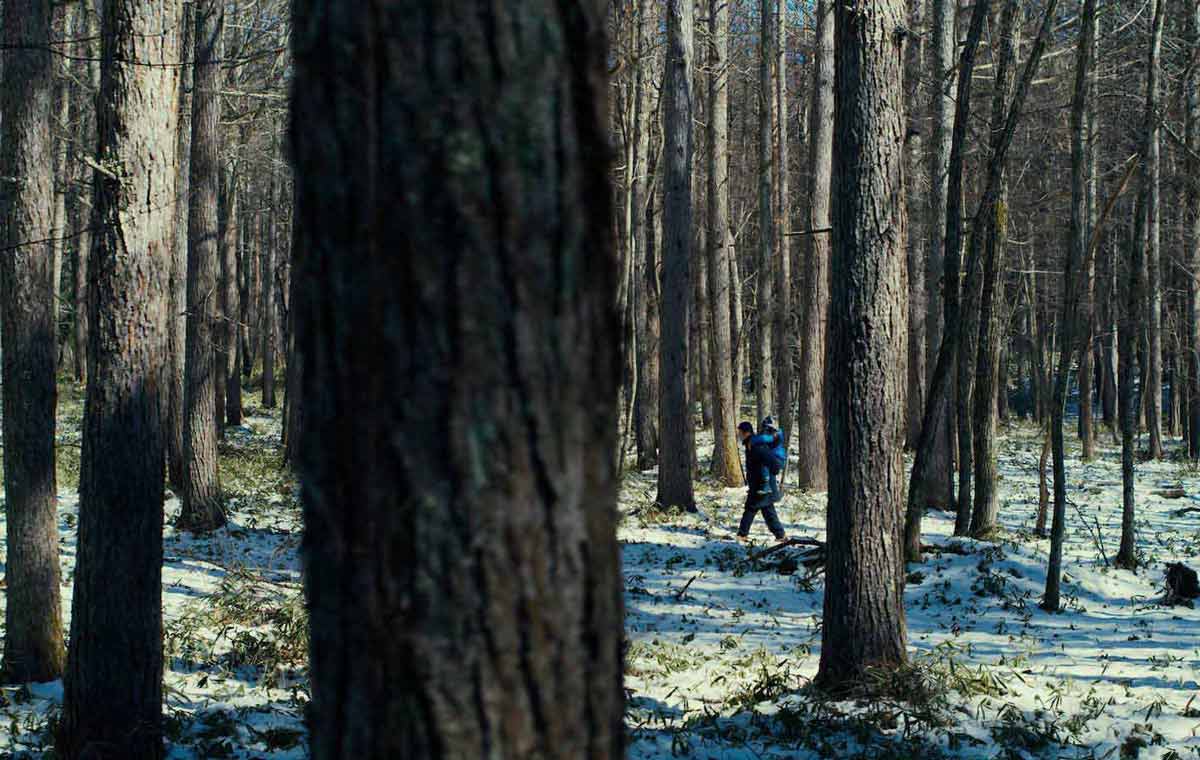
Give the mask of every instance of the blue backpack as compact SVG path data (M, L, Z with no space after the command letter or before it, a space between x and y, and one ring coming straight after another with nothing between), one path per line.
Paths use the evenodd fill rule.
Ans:
M782 431L772 431L757 434L751 441L751 446L765 446L768 450L768 456L765 457L767 466L772 475L779 475L787 464L787 454Z

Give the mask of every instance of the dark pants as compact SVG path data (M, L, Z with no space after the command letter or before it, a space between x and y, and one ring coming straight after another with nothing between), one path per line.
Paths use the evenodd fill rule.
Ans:
M776 538L781 538L785 535L785 531L775 509L775 505L782 497L782 491L776 479L772 477L770 481L772 493L768 494L750 494L743 512L738 532L739 536L747 536L757 513L761 511L768 528Z

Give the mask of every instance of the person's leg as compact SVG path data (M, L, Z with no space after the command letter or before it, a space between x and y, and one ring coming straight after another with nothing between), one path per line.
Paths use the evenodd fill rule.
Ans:
M786 537L786 532L778 516L773 504L769 504L761 508L763 516L768 528L777 539L782 540Z
M738 531L738 535L743 537L748 536L749 531L752 526L758 507L749 504L748 503L743 512Z

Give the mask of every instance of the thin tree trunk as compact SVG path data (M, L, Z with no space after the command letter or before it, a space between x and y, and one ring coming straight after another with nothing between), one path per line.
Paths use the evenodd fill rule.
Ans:
M1164 456L1162 437L1162 394L1163 376L1162 313L1163 303L1162 272L1160 258L1160 155L1159 86L1161 49L1165 13L1164 0L1156 0L1154 20L1152 26L1146 86L1146 108L1148 114L1146 128L1148 132L1144 161L1146 171L1143 178L1148 185L1146 212L1147 216L1145 265L1148 271L1147 288L1147 309L1148 373L1145 390L1148 402L1146 410L1151 458L1160 459Z
M902 169L904 136L903 37L895 32L906 23L903 0L881 0L866 7L835 3L837 106L834 119L834 246L829 354L830 365L839 368L839 380L830 384L828 540L821 657L815 684L829 691L843 690L862 679L869 668L897 667L906 661L902 528L904 511L903 390L907 352L906 215Z
M639 369L634 404L637 469L646 471L658 463L658 352L659 342L658 287L650 215L653 204L653 186L650 180L651 95L653 76L652 34L657 23L656 3L640 0L638 14L638 67L636 89L635 120L637 136L635 151L636 167L632 189L635 284L634 293L637 317L635 330L636 360Z
M774 173L773 158L773 131L775 90L773 85L772 70L774 62L774 39L777 28L772 22L775 0L760 0L758 123L758 204L759 242L755 296L756 337L754 341L756 365L754 369L756 385L756 416L760 419L767 415L777 414L772 352L771 329L773 314L773 284L777 242L773 202Z
M834 80L834 21L829 0L820 0L817 5L816 56L813 68L812 104L809 111L809 183L807 197L807 225L812 234L805 236L805 289L799 396L799 412L795 445L798 457L797 486L810 491L824 491L828 483L826 440L826 355L829 303L831 241L829 235L816 232L830 228L830 196L833 154Z
M175 106L178 120L176 150L178 170L173 178L175 190L174 219L174 233L171 243L168 279L169 302L167 320L167 400L168 408L166 417L168 480L176 495L182 498L185 478L185 410L186 380L185 373L188 325L188 239L191 199L190 186L192 139L192 115L195 39L194 3L184 3L180 16L180 82Z
M776 0L775 52L776 58L775 87L776 131L774 163L775 169L775 265L774 269L772 351L777 423L781 426L786 439L790 440L793 416L793 348L795 344L793 332L792 307L791 238L786 235L790 227L787 71L787 0Z
M163 644L162 611L164 424L169 254L173 243L179 68L171 66L145 66L139 62L179 60L180 6L127 0L106 0L101 28L101 85L98 100L98 152L95 182L90 278L90 370L82 441L79 524L68 661L56 756L63 759L102 758L157 759L163 755Z
M74 376L79 383L86 383L88 378L88 335L87 266L92 241L90 199L90 183L84 178L91 169L81 168L71 204L71 229L79 231L74 250L73 273L73 306ZM71 62L74 73L80 83L72 100L72 123L77 123L82 134L95 134L95 99L87 96L86 82L98 90L99 80L99 69L93 43L98 37L98 28L95 16L87 3L82 3L74 16L75 24L72 34L77 38L74 54L79 60ZM68 167L74 172L76 167L87 166L78 158L82 154L93 160L94 143L71 140Z
M224 418L218 418L218 428L223 432L224 424L241 425L241 376L238 370L238 323L240 312L238 278L238 233L239 191L236 167L230 165L227 179L223 184L225 191L223 206L225 213L221 231L221 306L222 320L218 326L222 333L223 363L219 362L218 371L224 378Z
M1188 406L1188 450L1192 461L1200 460L1200 280L1200 218L1200 185L1194 181L1187 185L1187 207L1191 223L1188 235L1187 318L1188 352ZM1192 178L1200 177L1200 161L1196 158L1200 153L1200 71L1194 65L1189 71L1186 105L1186 141L1191 153L1188 164ZM1188 41L1194 50L1200 47L1200 5L1195 5L1187 15Z
M741 469L735 431L737 412L735 398L730 304L731 290L729 259L733 254L733 240L729 222L729 156L728 152L729 58L729 10L726 0L709 0L708 12L709 38L707 161L708 280L711 327L710 374L714 400L713 419L714 449L711 474L726 487L741 484Z
M660 507L695 511L692 474L694 435L690 411L687 383L689 373L688 328L688 304L691 287L692 210L691 169L693 149L692 56L693 7L690 0L667 0L667 41L663 103L664 144L663 157L663 260L661 324L662 353L660 367L660 425L661 435L657 502Z
M1088 248L1086 209L1086 135L1084 127L1092 80L1089 74L1094 58L1095 28L1091 20L1096 10L1096 0L1083 0L1071 115L1072 153L1070 236L1063 276L1062 310L1059 325L1062 349L1054 387L1051 424L1054 483L1054 505L1051 529L1051 543L1043 608L1049 611L1058 611L1060 604L1060 592L1062 549L1066 515L1066 495L1063 421L1069 372L1077 346L1076 337L1079 323L1083 270Z
M298 190L297 273L305 293L297 325L304 370L303 397L313 399L304 444L305 517L309 535L329 538L306 542L306 583L312 634L311 754L314 760L475 757L616 760L623 757L622 618L614 469L620 335L614 301L617 273L612 237L602 15L598 3L522 1L494 7L497 17L458 13L450 3L425 1L367 23L356 5L298 0L293 140ZM444 105L448 91L464 106L423 124L402 117ZM444 368L451 374L411 371L411 367ZM691 9L676 1L673 17ZM395 65L374 66L378 55Z
M278 138L273 140L269 199L269 217L263 221L267 228L267 234L262 256L261 308L262 322L261 334L263 363L262 382L262 406L267 409L274 409L276 405L275 383L277 306L275 297L277 257L277 220L279 201L278 175L274 165L279 153Z
M996 399L998 394L1002 337L1002 317L1004 284L1002 278L1007 237L1008 193L1004 175L1005 167L1000 165L1000 190L990 209L985 209L984 227L975 232L986 236L986 249L983 264L973 406L973 432L975 489L969 532L976 537L985 537L996 529L998 516L998 480L996 438L998 409ZM992 151L1005 119L1005 104L1012 87L1019 43L1019 3L1015 0L1006 0L999 25L1000 47L992 104ZM960 504L960 515L965 508Z
M920 433L925 395L928 297L926 291L925 270L927 257L925 228L917 222L908 227L907 265L909 280L909 345L906 402L905 445L907 449L915 449ZM925 89L922 84L924 47L922 34L914 34L907 42L905 73L906 102L914 105L909 108L907 130L905 171L907 196L911 207L917 209L925 205L922 193L921 168L924 157L924 146L921 109L915 105L922 102ZM909 29L922 30L925 0L909 0Z
M204 533L221 526L226 520L220 490L218 470L215 408L216 374L222 370L217 364L214 343L219 292L219 232L218 215L219 173L219 138L218 127L220 104L223 10L219 0L202 0L195 4L195 46L187 271L187 299L188 307L185 385L184 446L184 476L182 505L177 525L183 529Z
M0 193L0 330L2 337L3 474L6 518L6 592L4 649L0 678L5 684L55 680L63 673L64 659L58 547L57 494L55 459L55 336L51 288L52 248L54 198L54 146L51 129L55 63L50 51L53 11L49 4L35 0L7 0L0 35L5 54L0 91L0 177L5 178L5 191Z
M1078 379L1079 389L1079 434L1081 441L1081 459L1088 462L1095 457L1095 435L1093 418L1095 374L1095 336L1096 310L1095 303L1096 281L1096 264L1095 247L1088 244L1082 267L1084 280L1082 291L1080 321L1080 363ZM1085 238L1090 240L1097 223L1098 141L1094 98L1094 94L1086 105L1086 115L1080 126L1084 131L1086 215ZM1093 61L1087 74L1090 79L1089 89L1093 94L1096 88L1096 60L1098 53L1094 52ZM1090 32L1094 40L1098 41L1098 14L1092 14L1090 22L1094 28Z

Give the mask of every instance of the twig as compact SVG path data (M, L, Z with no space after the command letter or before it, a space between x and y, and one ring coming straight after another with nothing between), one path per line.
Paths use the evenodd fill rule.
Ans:
M675 595L676 600L681 600L688 589L689 589L693 582L704 575L704 571L700 571L700 572L692 576L687 582Z

